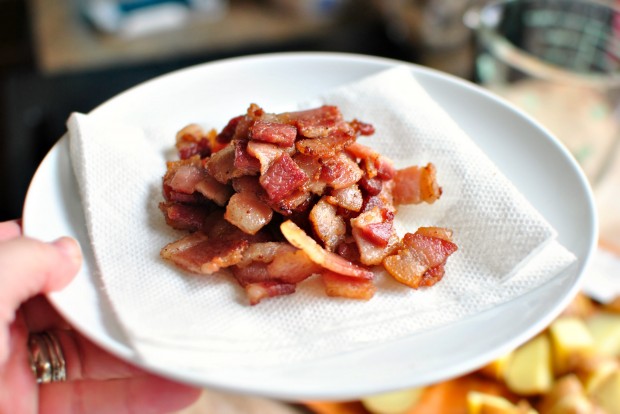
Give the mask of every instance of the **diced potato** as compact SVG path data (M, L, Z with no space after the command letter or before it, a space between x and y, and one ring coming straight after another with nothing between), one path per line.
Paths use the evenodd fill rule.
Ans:
M365 408L373 414L401 414L405 413L415 405L419 400L424 388L413 388L398 391L379 394L362 398L361 401Z
M594 340L584 321L581 318L564 316L557 319L550 325L549 331L552 347L553 368L556 376L565 374L574 368L581 359L591 354L594 346Z
M536 414L537 412L528 405L524 404L515 405L505 398L499 396L487 394L475 391L470 391L467 395L467 409L468 414Z
M545 412L541 411L541 414L606 414L601 411L583 394L575 394L573 395L568 395L564 397L555 404L551 410Z
M569 374L557 380L549 392L544 395L538 407L541 414L548 414L554 412L558 412L559 408L557 407L565 407L571 404L575 404L579 405L580 401L573 401L575 396L585 396L585 392L581 382L577 376L573 374ZM565 401L570 398L570 401Z
M620 368L620 362L615 357L602 355L591 355L591 356L580 361L575 371L584 387L586 394L589 394L609 375Z
M505 381L510 390L520 395L533 395L545 393L550 390L553 384L553 377L551 355L551 347L549 339L544 333L536 337L515 350L506 370Z
M620 314L605 312L599 312L586 319L586 323L594 340L594 352L599 355L620 356Z
M480 369L480 372L484 375L490 378L503 381L508 364L512 356L512 351L493 361Z
M562 313L562 316L570 316L582 318L585 318L593 314L597 310L595 303L587 296L583 293L578 293L568 306L566 307Z
M606 311L614 313L619 313L620 315L620 295L610 302L605 304L603 308Z
M592 391L591 396L592 400L609 414L620 414L620 370L616 370L612 374L608 376Z

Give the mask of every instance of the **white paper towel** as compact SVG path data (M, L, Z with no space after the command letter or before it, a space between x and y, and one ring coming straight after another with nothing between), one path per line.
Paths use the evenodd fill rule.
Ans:
M158 207L166 157L173 149L175 132L185 125L149 125L139 128L100 123L96 117L73 113L68 122L72 163L80 187L91 243L101 277L112 306L134 349L144 360L198 371L226 367L255 369L281 366L293 362L309 361L394 340L428 329L450 323L511 300L541 285L576 260L574 256L555 241L555 232L482 152L418 84L406 67L391 69L328 93L302 106L324 103L338 106L348 120L357 118L375 125L375 135L358 139L394 160L397 167L434 162L443 192L442 199L431 205L400 206L396 219L400 235L424 225L451 227L459 250L448 259L444 280L429 289L412 290L378 273L376 297L367 302L325 297L321 281L313 278L300 284L295 294L266 300L253 307L247 305L244 292L228 275L190 276L159 258L159 249L182 235L167 226Z

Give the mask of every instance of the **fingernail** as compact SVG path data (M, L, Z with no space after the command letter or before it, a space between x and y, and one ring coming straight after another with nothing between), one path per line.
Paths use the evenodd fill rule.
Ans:
M61 253L69 259L75 264L80 264L82 260L82 254L81 249L79 245L75 239L68 237L62 237L51 243L62 252Z

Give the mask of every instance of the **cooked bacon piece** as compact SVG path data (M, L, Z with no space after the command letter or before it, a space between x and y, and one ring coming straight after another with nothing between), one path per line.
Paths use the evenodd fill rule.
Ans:
M348 187L358 182L363 174L357 163L344 153L340 153L334 157L331 157L323 161L320 176L321 180L325 182L329 186L335 189L339 189Z
M195 156L190 159L167 163L167 171L163 179L164 187L168 187L168 190L186 194L192 194L195 190L196 184L202 180L204 173L201 167L199 156Z
M373 196L369 197L365 197L363 201L363 205L361 210L362 212L366 212L371 210L375 208L381 208L379 209L385 208L385 203L383 199L381 197L377 196Z
M365 239L374 244L381 247L386 247L390 241L394 233L393 225L393 221L384 221L386 222L372 223L360 228L360 233Z
M243 141L249 139L249 135L251 128L255 121L254 117L246 115L240 119L235 130L235 132L230 141L236 141L240 140Z
M261 119L264 117L269 115L258 105L255 103L251 103L246 112L246 117L254 120Z
M208 174L204 173L202 179L202 180L195 185L195 190L200 193L208 199L211 200L220 206L224 206L227 202L233 193L233 189L228 185L223 184L219 182L214 178Z
M230 267L231 272L240 285L244 287L252 283L275 281L268 272L266 263L258 262L252 262L242 266L240 263Z
M248 240L242 239L235 239L221 240L209 237L201 231L197 231L175 242L169 244L160 251L163 258L172 262L179 267L193 273L204 274L212 274L222 268L237 264L242 258L242 254L249 244Z
M329 271L324 271L322 275L322 279L324 283L326 294L331 297L342 297L352 299L368 300L372 298L376 290L376 287L372 280L367 280L348 277Z
M206 135L204 129L198 124L193 123L187 125L177 132L175 139L175 144L178 148L179 143L183 143L185 141L196 142Z
M284 216L289 216L293 214L306 211L308 207L310 207L312 200L312 195L310 192L302 190L295 190L294 192L281 199L277 200L268 199L267 202L276 212Z
M369 136L374 134L375 130L374 126L371 124L360 121L356 119L350 122L351 126L358 135Z
M445 273L445 265L441 264L431 268L422 275L422 279L420 283L420 287L428 287L432 286L438 282L442 279Z
M449 229L441 227L421 227L415 232L423 236L434 237L439 238L447 241L452 242L453 231Z
M396 170L391 160L384 156L380 154L379 158L375 159L375 166L377 173L377 177L383 180L392 180L396 173Z
M299 283L309 277L322 271L324 269L312 261L303 250L296 250L279 252L274 258L272 262L267 265L268 274L273 278L284 283Z
M247 145L247 152L256 159L258 160L260 166L259 170L261 175L265 174L271 166L276 159L281 156L285 152L282 148L277 146L273 144L254 141L250 141Z
M339 135L343 134L353 136L355 135L355 131L348 123L344 121L339 109L335 106L324 105L320 107L296 112L290 112L283 114L292 125L296 126L300 135L309 138L319 138L334 135Z
M235 134L238 125L241 120L244 119L244 115L239 115L239 116L232 118L216 137L216 141L221 144L226 144L230 142Z
M364 279L372 279L374 275L371 271L356 265L348 261L335 253L329 252L321 247L317 243L292 221L288 220L281 224L280 228L285 238L294 246L304 251L313 262L327 269L342 275Z
M381 263L385 257L391 253L397 245L399 240L392 222L393 217L389 211L376 207L371 210L362 213L356 218L350 220L352 234L359 250L361 263L368 265L376 265Z
M266 191L270 199L275 201L283 198L289 195L302 186L308 181L308 177L297 165L288 154L284 153L277 157L273 162L267 171L261 175L259 181L261 185Z
M301 153L309 156L318 158L319 157L323 158L332 157L342 152L344 148L353 142L355 138L355 135L339 134L335 134L324 137L313 139L298 139L295 144L296 149Z
M234 168L244 175L256 175L260 172L261 164L257 158L249 153L248 148L248 141L235 140L233 143L235 151L234 156Z
M349 187L333 190L330 196L326 196L326 200L331 204L341 207L350 211L358 212L361 210L363 203L363 198L362 193L357 184L354 184Z
M214 139L215 131L210 131L208 135L203 129L203 128L196 124L190 124L179 131L176 136L176 146L180 159L187 159L197 154L200 158L204 158L210 155L212 151L211 141Z
M379 153L370 147L362 144L358 142L354 142L346 148L346 151L355 157L360 160L368 159L373 160L379 157Z
M392 161L388 158L382 155L373 149L357 142L354 142L346 147L346 151L358 159L364 161L364 165L368 175L371 178L377 177L383 180L392 179L396 172Z
M370 196L367 194L364 195L364 202L362 208L362 212L368 211L375 207L388 210L395 213L396 209L393 202L392 191L393 185L393 181L383 181L382 187L380 193L374 196Z
M322 195L327 185L321 178L321 173L322 167L320 159L308 156L298 153L293 156L293 159L300 169L307 175L309 179L304 186L304 189L314 194Z
M315 234L323 243L326 250L330 251L334 251L337 245L344 240L347 228L344 220L341 216L337 215L337 208L333 205L327 202L324 197L317 202L311 210L309 215L309 219L312 225Z
M267 205L261 201L254 195L247 193L235 193L230 199L226 207L226 212L223 217L229 222L248 234L254 235L262 228L269 223L273 215L273 210Z
M299 283L312 275L320 272L322 268L310 260L306 254L287 243L275 242L268 242L266 243L258 243L249 247L243 254L243 259L236 265L231 268L233 274L242 286L251 283L269 281L273 281L281 283Z
M213 154L206 162L205 166L210 175L214 177L218 181L223 184L227 184L232 179L243 175L243 172L236 169L234 164L235 160L235 150L234 145L230 144L221 150Z
M275 282L261 282L257 283L252 283L245 286L245 289L250 305L257 305L262 299L291 294L295 292L296 286L295 284L291 284Z
M165 199L168 201L191 204L208 204L207 198L201 194L197 192L201 189L206 190L209 183L212 179L203 167L199 157L196 155L188 159L167 163L167 171L163 179L163 191ZM205 195L218 201L227 196L225 192L217 197L211 197L212 194L206 191ZM202 184L204 180L206 183Z
M167 225L173 228L180 230L195 231L201 229L207 216L210 212L210 210L201 205L187 205L178 203L166 202L159 203L159 209L163 212Z
M200 204L208 204L208 202L204 196L199 193L187 194L173 191L168 187L164 187L164 196L167 201L178 203L193 204L199 205Z
M202 230L211 238L223 240L233 240L240 239L247 240L252 243L257 243L271 240L268 235L261 231L253 235L248 234L244 232L224 219L225 210L221 209L217 209L207 216Z
M394 192L393 190L394 202L396 205L403 204L417 204L422 202L433 203L441 196L442 191L436 180L436 171L435 167L432 163L428 163L425 167L413 166L403 169L397 170L394 179Z
M337 246L336 253L340 256L349 261L355 263L360 263L360 254L356 244L354 240L350 236L351 240L348 240L349 236L348 235L347 240Z
M439 266L443 268L449 256L457 250L457 246L453 242L437 237L428 236L428 230L422 230L415 233L407 233L403 238L396 254L386 257L383 262L386 269L396 280L415 289L421 286L431 286L440 280L443 274L442 269L435 269ZM443 232L443 236L448 232Z
M374 196L378 195L381 191L383 187L383 180L376 177L370 179L368 175L364 175L359 181L358 183L364 194L368 196Z
M295 126L291 125L260 120L255 122L251 127L249 135L250 139L270 143L284 147L289 147L294 144L297 133Z
M244 252L242 261L237 264L240 268L248 265L252 262L271 263L277 255L299 250L288 243L284 242L264 242L262 243L255 243L250 245Z
M376 207L390 211L395 214L396 209L393 202L392 191L393 185L393 181L383 181L382 187L380 193L374 196L368 196L368 194L365 195L363 205L361 211L364 212L371 210Z
M393 213L397 212L394 203L393 194L394 184L393 180L383 181L382 191L376 196L381 199L384 204L384 208L385 208Z
M196 186L203 178L203 174L200 169L192 165L183 165L178 168L168 182L171 188L175 191L190 194L194 192Z

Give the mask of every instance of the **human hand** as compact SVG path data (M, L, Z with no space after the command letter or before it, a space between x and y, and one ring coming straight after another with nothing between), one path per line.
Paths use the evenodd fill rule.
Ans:
M49 244L23 236L19 221L0 222L0 413L163 413L178 410L192 403L200 394L199 390L169 381L147 373L110 355L71 329L43 295L63 288L71 281L79 269L82 258L79 246L72 238L61 238ZM30 363L28 340L30 332L50 332L58 340L66 362L66 381L37 385Z

